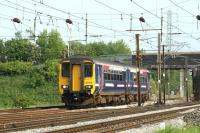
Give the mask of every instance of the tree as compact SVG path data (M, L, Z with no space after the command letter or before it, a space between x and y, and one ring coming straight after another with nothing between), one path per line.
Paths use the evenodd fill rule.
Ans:
M23 39L20 32L18 32L15 34L15 38L12 39L5 42L5 56L6 56L8 61L13 61L17 60L24 61L35 61L36 59L36 50L35 52L36 48L35 45L32 43L27 39Z
M82 54L87 55L93 57L97 57L103 55L115 55L126 54L130 54L131 52L130 48L128 48L128 46L124 43L125 42L121 40L119 41L106 43L101 41L102 42L93 42L85 45L78 42L72 42L71 45L71 50L73 54Z
M103 42L92 42L94 43L90 43L86 45L86 48L88 52L87 51L87 55L89 55L93 57L97 57L103 55L107 55L111 53L108 53L108 45L107 45Z
M79 42L73 41L74 42L70 42L70 53L73 54L78 54L89 55L87 54L88 50L86 50L86 45L83 44Z
M41 53L41 61L45 61L49 59L57 59L63 56L63 51L65 50L66 46L60 35L60 33L56 30L51 30L50 34L49 32L48 34L47 30L43 30L45 31L41 32L36 42L40 49Z
M131 50L130 49L125 43L123 40L118 40L120 41L117 41L113 43L114 42L109 42L108 45L108 49L107 47L108 53L114 54L112 55L123 54L131 54Z

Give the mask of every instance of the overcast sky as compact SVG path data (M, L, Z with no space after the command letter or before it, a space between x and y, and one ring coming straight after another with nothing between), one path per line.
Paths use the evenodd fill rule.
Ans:
M170 44L169 40L166 39L171 37L171 51L200 51L200 27L196 18L196 15L200 14L199 0L127 0L0 0L0 7L1 11L0 16L0 38L5 40L14 37L14 33L18 31L22 32L24 37L28 37L24 30L29 29L33 30L34 20L36 16L36 36L44 29L50 30L52 28L57 29L61 34L65 42L73 40L85 40L86 28L86 14L87 12L88 26L88 42L97 41L114 41L123 39L134 52L135 48L135 34L140 34L140 47L145 50L157 50L157 37L160 30L146 31L142 31L143 30L156 29L161 29L161 9L162 7L163 25L163 38L162 45ZM15 16L21 20L22 24L18 24L11 21ZM73 25L66 24L65 19L70 19L73 21ZM141 23L138 18L142 17L145 18L145 23ZM171 27L170 24L170 20L169 10L171 10ZM141 31L135 31L129 32L130 29L135 30L141 30ZM172 33L172 36L167 35L167 33ZM165 49L170 49L169 47Z

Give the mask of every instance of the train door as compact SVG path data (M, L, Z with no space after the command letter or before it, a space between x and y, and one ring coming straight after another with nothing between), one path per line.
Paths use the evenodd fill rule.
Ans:
M99 77L99 82L98 80L99 84L99 86L100 92L103 88L104 84L104 80L103 76L104 76L102 69L102 66L99 65L99 70L98 68L99 73L98 71Z
M72 91L76 91L77 92L81 90L81 65L80 64L76 65L78 64L73 64L72 67Z
M126 71L126 87L125 85L126 89L125 87L126 93L127 95L130 91L131 80L130 77L130 70L128 68Z

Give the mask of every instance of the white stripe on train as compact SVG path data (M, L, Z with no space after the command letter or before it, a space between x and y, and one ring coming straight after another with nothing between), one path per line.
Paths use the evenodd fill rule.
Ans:
M117 87L124 87L124 84L117 84Z
M114 84L112 83L105 83L105 86L108 87L114 87Z

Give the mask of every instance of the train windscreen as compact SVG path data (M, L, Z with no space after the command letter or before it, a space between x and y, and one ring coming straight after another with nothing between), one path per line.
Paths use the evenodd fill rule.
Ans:
M62 76L65 77L69 77L70 73L70 63L63 63L62 66Z

